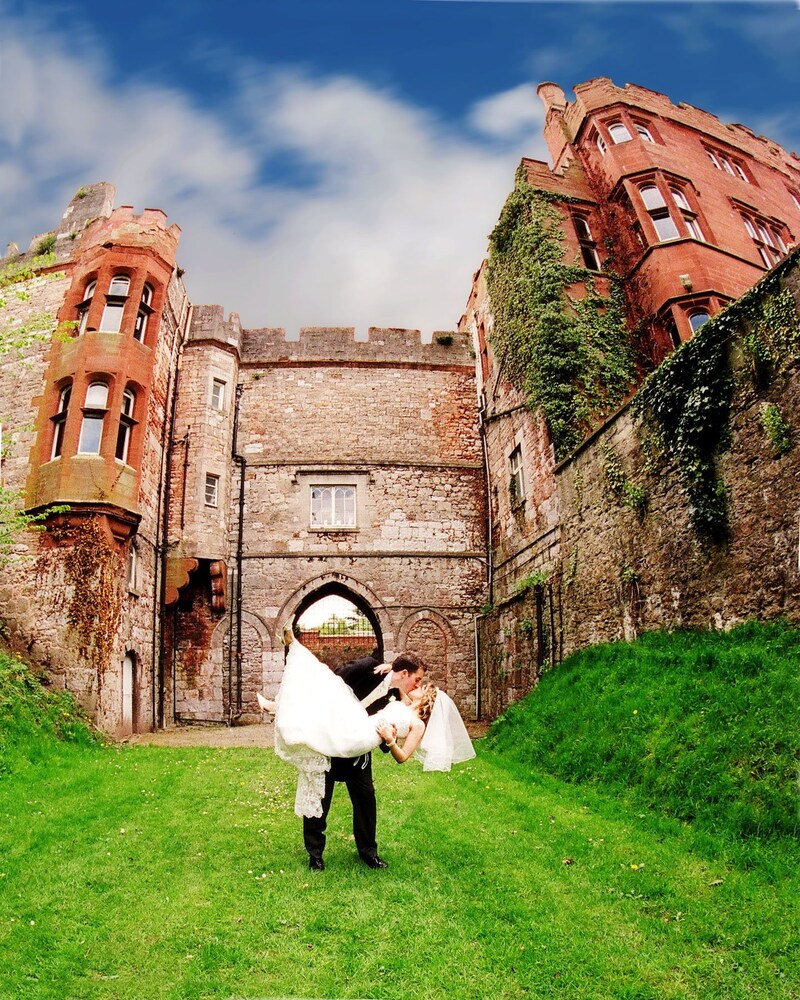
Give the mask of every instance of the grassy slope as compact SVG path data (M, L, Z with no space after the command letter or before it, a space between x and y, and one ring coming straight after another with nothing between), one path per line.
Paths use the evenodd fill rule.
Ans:
M86 747L99 744L98 736L76 708L73 697L65 691L53 691L44 687L25 663L0 648L0 775L20 768L29 763L48 759L61 753L67 744Z
M505 757L576 783L595 783L612 792L632 791L635 799L644 805L713 832L740 835L796 834L798 830L797 768L800 739L800 631L783 626L747 624L729 633L652 633L635 643L598 646L570 658L556 671L544 677L535 695L511 708L494 728L489 742Z

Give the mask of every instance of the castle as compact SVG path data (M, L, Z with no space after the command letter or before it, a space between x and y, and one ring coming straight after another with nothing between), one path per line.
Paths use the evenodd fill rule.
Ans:
M7 636L75 694L100 725L117 735L184 722L257 718L256 691L276 692L284 662L280 626L327 594L346 597L368 618L383 656L415 648L467 715L493 715L534 684L540 670L580 645L677 625L728 625L753 614L798 616L797 461L788 443L799 419L796 377L798 346L786 302L799 296L795 244L800 233L800 160L769 140L641 87L617 87L603 78L577 86L571 104L554 83L539 86L553 166L524 159L457 330L439 332L425 345L416 331L372 329L363 343L349 329L303 329L295 341L277 329L243 329L236 313L190 303L176 262L180 231L159 210L116 208L111 184L79 189L55 231L35 237L27 254L9 253L2 266L27 287L24 296L6 295L3 323L24 334L0 360L0 416L4 425L3 486L24 492L26 510L44 515L46 531L25 531L7 557L0 589ZM700 496L686 490L669 455L655 461L630 406L643 379L730 302L731 344L753 333L753 304L789 325L767 374L724 404L729 440L712 461L727 489L725 532L697 531ZM764 445L759 414L773 406L788 434L782 450ZM726 350L727 363L740 373L749 364L740 351Z

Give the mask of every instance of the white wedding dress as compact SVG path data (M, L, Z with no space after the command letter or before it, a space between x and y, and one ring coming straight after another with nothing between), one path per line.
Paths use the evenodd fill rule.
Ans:
M405 739L415 712L401 701L393 701L371 717L347 684L299 642L295 641L290 646L276 704L275 729L275 751L279 757L297 768L298 778L295 811L298 816L321 817L326 773L330 767L330 757L354 758L375 749L381 742L375 727L383 720L396 725L398 738ZM421 759L425 770L450 770L451 764L470 759L475 753L455 704L444 692L439 691L425 733L415 754Z

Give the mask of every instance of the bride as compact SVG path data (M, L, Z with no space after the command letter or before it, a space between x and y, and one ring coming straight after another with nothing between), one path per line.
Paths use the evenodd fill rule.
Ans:
M384 741L397 763L404 763L413 753L422 763L423 769L449 771L452 765L473 758L475 753L457 708L447 694L426 681L421 687L370 716L347 684L299 642L288 627L283 632L288 651L284 673L275 703L259 697L262 708L275 712L275 748L277 755L298 769L298 780L295 811L298 816L319 817L331 757L355 758L376 748Z

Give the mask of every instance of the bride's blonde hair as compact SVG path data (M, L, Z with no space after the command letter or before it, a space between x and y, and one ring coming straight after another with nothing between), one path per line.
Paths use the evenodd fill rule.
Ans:
M427 723L432 711L439 689L430 681L426 679L421 682L417 690L419 693L419 698L416 705L416 711L418 716L423 722Z

